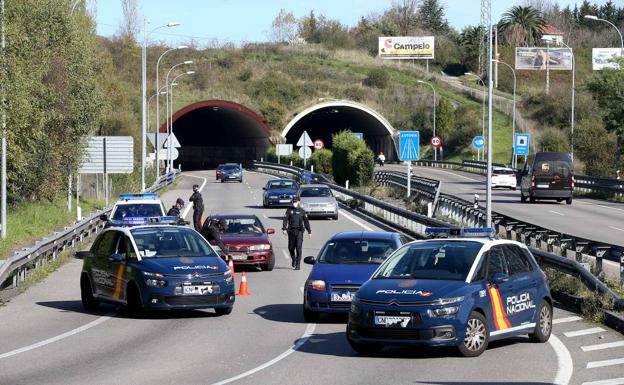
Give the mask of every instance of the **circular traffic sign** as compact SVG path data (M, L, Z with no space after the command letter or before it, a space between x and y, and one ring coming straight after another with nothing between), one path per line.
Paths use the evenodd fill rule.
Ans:
M472 146L476 149L482 149L484 146L485 145L485 141L483 137L483 136L478 135L480 136L475 136L472 141Z
M441 147L442 145L442 140L440 136L433 136L430 141L431 145L436 148Z
M315 150L319 150L324 148L324 142L320 139L316 139L318 140L315 140L313 145Z
M311 148L306 146L307 147L300 147L298 152L299 152L300 157L304 159L309 159L312 154L312 152Z

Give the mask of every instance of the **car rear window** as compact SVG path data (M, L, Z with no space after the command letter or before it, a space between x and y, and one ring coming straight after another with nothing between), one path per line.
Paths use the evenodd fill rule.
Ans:
M116 208L112 218L114 220L122 220L126 217L155 217L164 215L161 205L156 203L150 204L128 204L118 205Z
M569 178L571 175L570 163L563 161L550 160L546 161L542 161L536 162L534 169L534 174L540 176L557 176L565 178Z
M331 197L332 195L331 190L328 188L318 188L314 187L316 188L306 188L301 190L300 197Z
M297 187L296 183L292 181L274 181L269 183L269 189L292 189Z
M510 175L514 174L514 171L511 169L494 169L493 172L493 174L504 175Z
M382 263L395 249L394 243L390 240L368 239L363 239L358 238L354 239L347 239L331 240L325 245L318 262L327 263L345 264L350 263Z

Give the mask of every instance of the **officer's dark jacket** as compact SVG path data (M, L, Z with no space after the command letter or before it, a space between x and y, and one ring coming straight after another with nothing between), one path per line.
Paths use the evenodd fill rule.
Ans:
M296 208L292 207L288 208L284 216L282 230L298 230L303 231L304 227L307 232L311 234L311 231L307 215L305 211L300 207Z
M168 211L167 216L174 216L179 217L180 215L180 211L178 207L176 206L174 206Z
M200 232L203 237L210 243L214 243L221 249L224 254L227 254L226 247L221 240L221 235L217 227L209 224L205 224Z
M198 192L194 192L189 199L190 202L193 202L194 206L194 211L200 211L204 209L203 199L201 193Z

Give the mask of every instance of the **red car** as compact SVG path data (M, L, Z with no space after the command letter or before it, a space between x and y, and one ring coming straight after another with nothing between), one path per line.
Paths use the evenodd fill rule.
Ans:
M220 180L220 179L222 175L222 169L223 165L221 164L220 163L216 169L216 180Z
M268 236L275 233L274 228L269 228L265 229L263 225L256 215L250 214L232 214L230 215L214 215L209 219L217 219L225 221L225 228L221 236L221 240L227 249L222 252L232 257L235 266L259 266L262 270L269 271L273 270L275 263L275 259L271 243Z

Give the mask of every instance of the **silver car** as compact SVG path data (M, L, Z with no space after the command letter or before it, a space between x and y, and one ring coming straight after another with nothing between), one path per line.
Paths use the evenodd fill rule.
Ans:
M338 217L338 204L330 188L325 185L319 184L307 184L301 186L298 193L301 203L301 207L306 211L309 217L330 217L337 221Z

